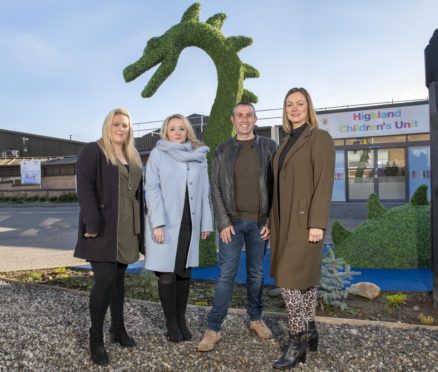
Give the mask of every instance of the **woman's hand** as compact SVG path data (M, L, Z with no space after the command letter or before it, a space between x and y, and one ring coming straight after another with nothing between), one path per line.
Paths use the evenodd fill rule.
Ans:
M212 233L208 231L204 231L206 232L201 232L201 240L204 240L208 238L208 236Z
M85 238L94 238L99 234L95 233L90 233L86 232L84 235Z
M316 243L322 240L323 238L323 230L318 228L310 228L309 230L308 241L314 243Z
M260 236L262 240L268 240L270 237L270 229L267 225L263 226L260 232Z
M164 228L162 227L158 227L153 229L153 239L154 239L156 243L160 244L164 243Z

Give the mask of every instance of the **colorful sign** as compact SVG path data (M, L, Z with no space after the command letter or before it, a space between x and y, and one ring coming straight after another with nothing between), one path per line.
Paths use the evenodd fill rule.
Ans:
M404 106L352 111L335 113L318 113L318 121L321 128L327 130L334 139L382 136L393 135L399 135L429 132L429 108L428 104Z
M21 177L21 184L26 184L41 185L41 160L24 160L20 163Z

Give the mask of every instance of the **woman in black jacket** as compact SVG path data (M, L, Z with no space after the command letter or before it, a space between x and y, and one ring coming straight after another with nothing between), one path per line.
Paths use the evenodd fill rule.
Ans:
M90 354L93 362L100 365L106 365L110 362L103 343L103 325L105 315L109 305L111 313L111 340L125 347L131 347L137 344L127 333L124 324L123 310L124 300L124 278L127 265L138 260L140 252L144 254L142 166L140 156L135 148L130 115L127 110L119 108L111 111L105 119L102 130L102 138L85 146L79 155L76 168L77 192L80 208L78 239L74 256L90 261L94 275L94 284L91 291L89 304L91 321L90 338Z

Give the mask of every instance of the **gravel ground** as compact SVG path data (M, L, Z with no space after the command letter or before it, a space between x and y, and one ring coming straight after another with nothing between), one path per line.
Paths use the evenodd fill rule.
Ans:
M193 341L176 344L168 343L163 335L165 327L160 305L143 301L128 300L125 309L126 323L131 335L137 340L138 346L132 349L125 349L112 344L107 346L112 365L100 370L135 371L272 371L271 363L279 357L281 348L286 340L287 329L285 316L271 314L266 316L265 321L273 331L275 338L265 342L249 334L247 317L239 312L230 314L223 325L221 342L212 353L200 353L195 350L206 326L206 309L201 307L191 307L188 312L188 321L194 335ZM88 355L88 295L75 291L58 289L50 287L0 281L0 370L15 371L84 371L97 369L91 362ZM301 365L295 370L302 371L438 371L438 329L414 327L394 328L390 327L352 324L335 324L319 320L320 342L320 352L308 354L306 365Z

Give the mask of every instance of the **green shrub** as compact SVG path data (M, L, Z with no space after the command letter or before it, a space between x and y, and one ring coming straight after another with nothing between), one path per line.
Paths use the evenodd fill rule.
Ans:
M401 293L396 293L398 294L390 295L386 295L385 298L387 301L388 305L389 305L392 307L399 307L399 305L406 303L407 299L407 297L405 294Z
M427 195L427 185L420 185L410 199L410 203L413 205L417 206L424 205L428 205L429 203Z
M217 249L216 242L215 233L213 233L205 240L200 240L199 255L199 267L206 267L215 265L217 261Z
M376 194L372 193L369 197L367 206L368 212L368 218L371 219L379 217L385 214L387 210L386 209L380 202Z
M339 244L347 238L351 233L351 232L344 228L340 222L336 220L333 224L332 227L332 238L335 245Z
M354 267L363 268L408 268L431 267L430 206L413 206L408 204L403 206L390 209L383 216L374 218L366 221L354 229L344 241L335 245L335 252L337 256L341 256Z
M156 276L152 272L144 271L140 274L128 274L126 277L126 296L132 298L136 299L140 299L158 302L159 301L158 286L158 281Z
M78 200L77 197L76 193L67 193L60 195L57 199L58 202L75 202Z

